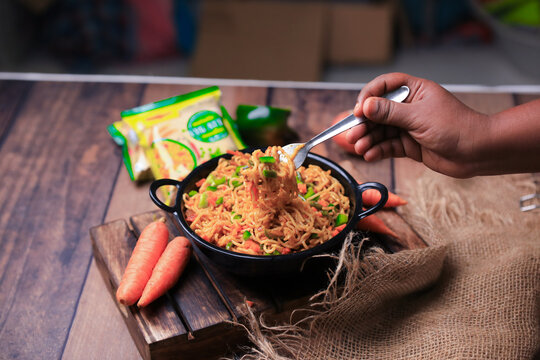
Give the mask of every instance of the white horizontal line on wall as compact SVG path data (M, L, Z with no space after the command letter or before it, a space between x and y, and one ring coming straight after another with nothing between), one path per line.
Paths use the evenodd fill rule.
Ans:
M264 87L299 88L310 89L360 90L366 83L319 82L285 81L263 80L226 79L212 78L178 77L134 75L116 75L80 74L36 73L4 72L0 72L0 80L41 81L64 82L99 82L122 83L168 84L191 85L202 85ZM511 85L491 86L468 84L442 84L447 90L453 92L474 93L540 93L540 85Z

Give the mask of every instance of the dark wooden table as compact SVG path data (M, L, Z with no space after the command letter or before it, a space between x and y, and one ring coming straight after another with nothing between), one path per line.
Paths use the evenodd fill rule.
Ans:
M106 131L106 126L118 119L121 110L216 84L222 89L224 105L233 113L239 103L280 106L292 109L290 124L304 140L324 129L336 113L352 107L360 87L305 84L220 81L170 79L170 83L158 84L147 80L122 82L115 78L107 79L47 77L11 81L8 73L0 83L0 359L136 359L140 356L93 260L89 230L93 226L157 209L148 198L148 185L137 186L130 181L122 162L121 153ZM316 147L316 152L337 161L359 180L379 181L393 190L406 193L407 180L422 171L422 167L407 160L387 160L369 165L351 155L344 155L332 141ZM482 90L481 92L455 92L460 99L477 110L492 113L540 97L538 93L532 94ZM398 244L390 244L394 251L419 246L406 240Z

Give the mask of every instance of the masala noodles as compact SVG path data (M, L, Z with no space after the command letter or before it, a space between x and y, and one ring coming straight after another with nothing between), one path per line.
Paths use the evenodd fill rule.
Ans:
M217 168L205 179L201 179L197 184L198 189L182 195L185 206L185 217L191 228L203 239L222 248L237 252L255 255L277 255L309 249L330 239L344 228L349 218L350 204L342 185L326 171L315 165L295 169L292 159L277 147L267 147L265 152L256 149L252 154L234 151L231 159L220 158ZM288 161L280 161L280 152L288 157Z

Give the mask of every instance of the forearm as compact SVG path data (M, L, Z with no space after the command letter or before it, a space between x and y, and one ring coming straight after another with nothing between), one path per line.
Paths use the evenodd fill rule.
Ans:
M488 126L478 129L480 138L484 139L479 144L477 151L478 164L475 175L486 175L512 173L535 172L540 171L540 99L501 112L488 117Z

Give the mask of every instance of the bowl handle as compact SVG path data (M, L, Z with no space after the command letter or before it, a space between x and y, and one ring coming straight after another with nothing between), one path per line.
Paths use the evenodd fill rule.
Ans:
M177 191L180 189L181 182L173 179L163 178L165 179L159 179L152 182L150 186L150 197L153 202L160 208L168 212L173 213L177 213L180 211L179 204L175 203L172 207L164 203L158 198L157 193L158 189L162 186L171 185L176 187Z
M380 209L385 205L388 199L388 191L386 187L382 184L375 182L366 182L358 185L358 190L359 190L358 194L357 203L359 206L363 206L362 197L363 192L369 189L374 189L378 191L381 195L380 199L375 205L371 207L366 209L358 214L358 220L359 220L378 211Z

